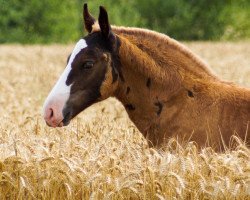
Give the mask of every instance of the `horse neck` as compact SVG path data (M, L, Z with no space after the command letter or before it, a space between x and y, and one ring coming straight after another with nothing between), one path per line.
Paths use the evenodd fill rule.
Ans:
M182 79L179 73L175 69L171 70L169 68L165 68L159 67L157 62L149 55L127 39L123 37L119 37L121 41L121 44L119 49L120 65L121 63L120 72L123 78L124 79L119 79L118 87L114 95L124 106L130 118L141 132L145 133L147 129L151 126L151 121L156 120L160 116L162 109L163 103L180 91L182 87L181 85Z
M127 98L127 93L133 90L138 91L132 95L136 96L137 95L142 96L150 90L151 91L158 88L159 89L163 87L170 93L177 91L180 86L181 81L181 77L177 70L173 69L159 67L157 61L153 58L146 52L141 50L138 46L134 44L125 37L120 36L121 44L119 51L119 55L121 64L121 72L124 80L120 80L118 94L123 98Z
M168 37L169 41L165 41L166 39L162 39L156 38L149 34L149 38L142 36L144 34L130 33L124 33L119 30L116 30L121 41L119 52L122 73L125 80L120 82L120 88L118 93L120 97L119 99L127 98L127 90L131 90L131 87L139 89L138 93L132 95L146 95L149 89L152 93L154 89L157 96L161 95L163 89L165 98L169 98L174 95L181 89L184 88L192 87L197 80L206 82L209 80L219 80L216 76L212 74L207 66L202 61L198 59L190 52L177 44ZM158 95L156 90L160 93Z
M218 78L212 71L208 65L201 59L193 53L186 47L177 41L171 38L166 35L152 31L144 29L137 28L133 28L117 27L113 26L113 31L121 38L123 45L124 50L130 52L123 52L128 56L135 57L137 62L147 62L151 65L146 66L142 64L138 69L147 74L148 73L152 74L153 72L155 78L164 81L166 80L166 76L173 71L177 71L183 76L191 76L200 79L209 79L218 80Z

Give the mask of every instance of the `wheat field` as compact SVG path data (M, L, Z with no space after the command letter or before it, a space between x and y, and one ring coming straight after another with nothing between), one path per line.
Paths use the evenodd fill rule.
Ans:
M196 145L191 142L181 146L174 140L170 140L165 150L156 150L148 147L145 140L129 119L121 104L114 99L110 99L86 109L67 127L54 129L47 127L42 118L41 113L43 102L65 66L67 57L74 45L25 46L19 45L0 45L0 52L0 199L125 199L250 199L250 150L236 138L234 138L238 145L234 149L228 150L224 153L216 153L210 147L198 152ZM220 42L216 43L204 42L185 44L208 62L217 74L226 80L233 81L243 86L250 87L250 42Z

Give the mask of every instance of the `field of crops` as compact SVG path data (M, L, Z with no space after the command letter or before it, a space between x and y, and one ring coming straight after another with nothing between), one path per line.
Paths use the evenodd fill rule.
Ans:
M129 119L121 104L114 99L110 99L89 108L79 115L68 127L55 129L47 127L41 115L43 102L52 87L65 66L67 57L74 45L63 46L59 45L40 46L0 45L0 199L124 199L250 199L250 150L241 143L233 150L222 153L215 153L210 147L198 152L195 145L191 143L181 146L174 140L170 140L164 151L158 151L148 148L147 143ZM250 42L221 43L198 42L200 43L186 43L190 48L208 62L214 70L218 74L224 79L234 81L241 85L250 87Z

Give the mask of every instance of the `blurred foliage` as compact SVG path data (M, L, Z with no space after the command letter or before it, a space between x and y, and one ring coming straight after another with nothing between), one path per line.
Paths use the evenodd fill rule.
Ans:
M74 1L64 0L0 0L0 43L14 42L29 43L38 43L61 42L66 41L73 40L79 37L79 18L81 17L80 12L77 12L77 6Z
M88 2L90 10L97 19L100 5L104 5L107 9L109 14L110 22L117 25L143 27L155 30L169 35L174 38L181 40L241 40L250 38L250 0L154 0L92 0ZM82 35L82 10L83 0L0 0L0 43L18 42L23 43L49 43L53 42L60 43L70 42L74 41Z

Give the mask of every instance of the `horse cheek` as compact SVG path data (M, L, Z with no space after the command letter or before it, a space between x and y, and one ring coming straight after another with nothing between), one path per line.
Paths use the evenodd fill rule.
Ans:
M108 66L107 71L105 75L104 81L102 83L100 88L101 100L103 100L111 96L112 96L118 85L118 81L113 82L113 79L112 70L111 66Z

